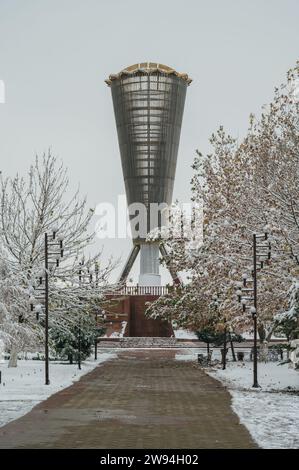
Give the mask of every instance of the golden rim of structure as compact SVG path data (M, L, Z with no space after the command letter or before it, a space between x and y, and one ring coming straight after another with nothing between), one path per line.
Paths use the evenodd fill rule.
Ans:
M109 87L113 81L118 79L125 75L132 75L138 72L146 73L150 74L158 71L170 75L174 75L186 81L189 86L192 80L186 73L180 73L176 71L172 68L168 66L162 64L149 62L142 62L144 63L135 64L125 68L117 74L113 74L109 75L109 78L105 80L105 81Z

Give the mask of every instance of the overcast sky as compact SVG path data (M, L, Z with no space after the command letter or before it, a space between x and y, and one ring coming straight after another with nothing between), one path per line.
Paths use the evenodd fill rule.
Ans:
M126 66L145 61L163 63L188 74L194 79L188 89L180 145L174 197L184 201L188 200L191 165L196 147L204 152L208 150L209 135L222 123L235 137L241 138L247 128L249 112L258 113L261 106L271 99L274 86L284 80L286 72L299 59L299 2L295 0L107 0L0 0L0 80L4 80L6 88L6 104L0 104L0 147L1 169L4 174L13 176L16 172L24 173L36 153L41 153L49 147L69 168L72 185L80 184L82 194L87 194L90 207L102 201L115 202L118 194L124 193L124 188L110 90L104 82L110 73L116 73ZM111 253L126 259L130 246L130 240L110 240L104 243L106 257Z

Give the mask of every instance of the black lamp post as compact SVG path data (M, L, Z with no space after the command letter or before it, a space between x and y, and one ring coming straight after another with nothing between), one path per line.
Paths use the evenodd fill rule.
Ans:
M95 316L95 329L96 329L94 345L94 359L97 360L97 342L98 344L97 335L97 330L98 316L98 312L96 309Z
M86 285L86 289L87 288L89 283L89 287L93 287L93 274L88 265L85 268L85 263L84 256L79 264L78 276L79 282L79 286ZM82 327L80 314L79 312L78 325L78 369L81 370L81 362L82 336ZM87 280L87 285L86 282L86 278ZM96 352L95 355L96 356Z
M79 285L82 285L83 281L86 285L86 288L98 288L99 284L99 263L95 260L94 266L94 270L90 268L90 263L85 267L84 257L79 264L79 269L78 273L79 279ZM100 309L99 310L96 306L95 311L95 331L96 331L94 343L94 359L97 360L97 344L98 342L97 333L98 317ZM80 358L79 346L78 348L78 353ZM79 345L79 340L78 343Z
M81 370L81 319L79 316L78 329L78 369Z
M37 321L44 308L45 318L45 384L50 385L49 372L49 271L50 265L53 266L59 267L59 261L63 256L63 236L57 236L57 228L53 227L52 233L49 237L47 231L44 236L44 271L40 272L38 275L40 287L35 289L41 293L34 298L37 300L41 300L44 304L40 304L35 307ZM32 301L31 303L31 311L34 310ZM43 281L44 279L44 287L42 287Z
M94 355L94 359L97 360L97 353L98 339L97 335L98 321L98 310L96 307L95 316L95 339L94 346L95 350ZM96 288L98 288L99 282L99 265L97 261L95 264L95 282Z
M253 388L259 388L258 379L258 362L257 339L257 305L258 303L257 274L264 266L264 261L268 262L271 258L271 246L270 242L265 244L259 242L264 242L268 240L268 233L260 234L260 235L253 233L253 242L252 246L253 252L253 265L251 273L253 279L248 279L246 274L242 274L243 283L237 285L238 289L236 293L238 298L238 301L241 302L243 308L243 312L246 312L246 309L250 309L253 321L254 338L253 353ZM252 285L252 287L248 287L248 283Z
M81 322L80 313L79 311L78 326L78 369L81 370ZM82 260L79 264L78 279L79 277L79 285L81 286L83 278L84 278L84 264L85 262L83 257Z

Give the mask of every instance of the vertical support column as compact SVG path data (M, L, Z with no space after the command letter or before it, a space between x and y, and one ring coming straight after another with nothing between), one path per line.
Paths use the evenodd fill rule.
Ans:
M81 319L79 316L78 329L78 369L81 370Z
M96 331L96 335L94 343L95 352L94 355L94 359L97 360L97 348L98 342L97 331L98 317L98 313L96 310L95 317Z
M259 387L258 381L257 368L257 311L257 258L256 245L257 243L256 238L256 234L254 234L253 237L253 276L254 298L254 303L255 313L253 314L254 330L254 335L253 368L253 372L254 380L253 385L254 389Z
M49 375L49 290L48 267L48 235L49 234L45 233L45 384L48 385L50 384Z
M139 286L161 286L161 277L159 273L159 248L158 244L152 243L142 243L140 249L140 265Z

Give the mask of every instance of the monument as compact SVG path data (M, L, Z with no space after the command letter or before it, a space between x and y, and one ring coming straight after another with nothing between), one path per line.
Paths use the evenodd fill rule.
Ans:
M160 226L161 216L156 220L152 220L151 213L151 205L171 205L184 107L187 88L191 81L187 74L177 72L172 68L158 63L144 62L127 67L117 74L110 75L106 82L111 89L119 143L128 206L138 203L142 203L146 209L144 228L138 236L133 236L133 248L120 276L120 281L125 281L140 251L140 263L139 286L159 286L161 282L159 271L159 245L154 242L145 242L146 234L151 230ZM162 256L166 256L162 247Z
M111 89L127 200L131 222L133 246L127 261L122 270L119 281L125 286L127 297L119 297L119 304L115 309L115 315L128 322L125 336L138 336L169 337L174 334L170 324L157 320L149 320L145 318L146 303L153 300L165 292L165 286L161 286L161 277L159 271L159 251L166 260L168 256L164 243L148 241L147 235L150 231L161 226L161 212L152 217L152 206L164 208L171 205L176 169L178 152L186 93L191 80L186 73L179 73L169 66L151 62L144 62L127 67L116 74L111 74L106 82ZM137 256L140 252L140 268L138 285L126 289L126 280ZM130 208L141 205L145 210L139 219L137 232L135 224L136 214L130 214ZM177 275L168 265L175 284L179 282Z

